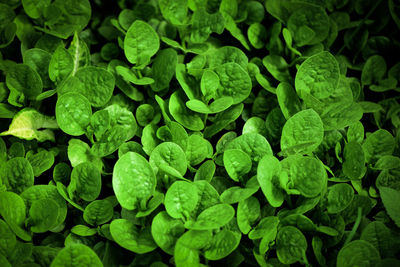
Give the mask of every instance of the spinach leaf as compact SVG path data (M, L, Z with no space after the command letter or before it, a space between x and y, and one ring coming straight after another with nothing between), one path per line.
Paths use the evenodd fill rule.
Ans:
M131 210L136 208L139 203L146 201L153 195L156 185L156 179L153 170L147 160L140 155L134 152L128 152L121 157L117 162L114 168L112 181L115 194L121 206ZM135 187L130 187L128 186L133 183L139 185ZM128 191L125 189L130 188Z

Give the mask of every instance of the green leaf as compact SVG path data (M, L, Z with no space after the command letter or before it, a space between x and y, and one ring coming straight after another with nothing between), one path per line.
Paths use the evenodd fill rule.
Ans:
M294 88L288 83L287 82L283 82L278 85L276 92L279 105L281 110L283 114L287 120L301 110L301 104L299 99L295 92Z
M179 172L182 176L185 175L187 168L187 163L185 153L180 146L172 142L164 142L154 148L150 156L149 162L153 169L156 174L158 173L161 165L164 164L173 168Z
M264 58L263 59L263 64L271 75L276 79L281 82L290 81L291 79L288 68L289 66L283 57L281 57L277 55L269 55Z
M347 131L347 138L348 142L355 141L359 142L360 143L363 141L364 137L364 127L362 123L358 121L359 122L353 123L355 124L350 125Z
M251 169L252 165L251 158L246 153L241 150L237 149L228 149L230 150L225 150L223 157L224 165L227 172L231 178L235 181L239 181L239 177L241 177L248 173Z
M169 103L169 111L175 120L189 130L198 131L202 130L204 128L204 124L200 116L199 116L195 113L187 109L184 102L182 98L184 97L182 93L176 91L171 95Z
M162 250L173 256L175 243L185 230L183 223L180 220L174 219L168 215L164 210L155 216L152 221L151 230L152 236L155 242Z
M34 185L34 173L31 165L27 159L20 157L16 157L7 161L2 171L3 175L2 179L5 186L6 186L7 190L12 191L16 193L22 193L26 189Z
M307 242L304 236L300 230L295 227L291 226L286 226L281 228L278 232L276 240L276 248L277 254L279 261L285 264L291 264L295 263L304 259L307 248Z
M199 7L194 13L192 17L192 29L191 33L190 38L193 43L202 43L206 41L211 33L216 32L214 33L220 34L224 31L224 17L218 12L213 14L209 14L205 9Z
M199 266L200 263L199 250L206 247L209 243L212 236L210 231L202 231L190 230L183 234L178 240L175 246L174 253L175 264L179 267L180 266Z
M235 211L231 205L225 204L218 204L204 210L204 211L199 214L195 221L189 221L185 223L185 227L194 230L207 230L216 229L221 227L225 225L234 217Z
M97 232L97 230L93 228L90 228L84 225L75 225L71 230L72 233L78 235L78 236L87 237L95 235Z
M323 139L324 133L323 124L320 117L315 111L311 109L307 109L299 112L292 116L285 124L282 130L281 143L281 149L283 153L288 155L299 154L309 154L315 150L321 143Z
M373 265L380 261L379 252L369 243L363 240L356 240L349 243L342 248L339 252L337 259L337 266L353 266L362 264Z
M379 252L382 258L386 258L393 257L395 249L394 247L395 241L389 228L382 222L378 221L375 221L368 224L363 230L361 234L360 240L366 241L374 246Z
M44 88L48 88L52 86L52 84L49 77L49 65L52 57L50 53L44 50L37 48L33 48L24 52L23 57L23 62L29 66L39 74L42 81L43 85Z
M180 219L187 219L190 213L195 209L198 202L198 197L197 188L192 183L181 181L175 181L169 188L165 196L164 204L167 212L169 216L173 218Z
M285 190L289 193L291 193L291 189L295 189L297 191L302 195L306 197L311 198L315 197L322 192L323 189L326 188L327 180L327 175L326 171L322 162L317 159L313 157L307 156L290 156L281 162L282 166L282 170L287 172L289 181L286 184L284 181L283 176L280 176L281 185L285 186Z
M99 157L91 152L89 147L88 144L78 139L70 139L68 143L68 158L70 162L72 167L75 167L80 164L86 162L90 162L94 164L100 171L103 167L103 163Z
M327 209L329 213L338 213L344 210L349 206L352 201L354 197L354 192L353 188L349 185L344 183L339 183L341 184L336 184L330 187L329 190L327 198Z
M232 97L233 101L233 104L237 104L241 102L249 96L251 89L251 79L247 72L239 65L236 63L230 62L232 63L226 63L217 67L214 69L215 73L219 76L219 83L220 85L216 91L216 97Z
M201 78L201 90L202 94L207 98L205 99L214 98L217 90L220 84L220 79L218 75L214 71L210 70L205 70Z
M49 23L49 30L41 28L37 28L49 34L65 39L72 35L76 32L80 32L84 28L87 26L91 17L91 6L89 0L69 0L65 1L61 0L57 0L52 3L53 9L52 11L56 11L57 19L54 19L54 21Z
M54 200L50 199L40 199L33 202L29 210L29 216L28 221L31 226L30 228L32 232L37 233L43 233L51 229L57 225L57 218L59 214L58 205Z
M101 261L95 252L84 244L72 244L60 250L60 251L57 255L52 262L50 266L53 267L65 267L73 265L78 267L89 266L98 267L102 267L103 265Z
M113 207L111 203L109 201L105 200L95 200L85 207L85 208L83 215L84 221L91 225L100 225L110 221L114 214L113 213Z
M33 68L26 64L16 64L7 72L6 79L6 83L7 87L14 91L19 92L25 95L28 99L32 100L43 91L43 84L41 79L39 75Z
M254 194L258 191L258 187L242 188L237 186L233 186L222 192L220 198L223 203L232 204L243 201L244 200L248 198Z
M20 196L15 193L11 192L0 192L0 214L11 229L18 237L25 241L31 241L31 235L27 233L24 228L24 224L26 215L26 208L25 204L23 200Z
M48 151L44 150L34 154L33 151L29 151L26 155L26 158L30 163L32 167L34 174L35 178L39 176L43 173L51 168L54 163L55 159L54 154Z
M175 74L176 66L178 62L178 56L175 50L171 48L160 50L153 63L152 67L152 71L154 82L152 85L152 89L156 92L162 91L168 88L171 81Z
M239 105L234 105L229 108L226 110L216 115L214 122L212 125L208 126L204 129L204 137L206 138L210 138L222 130L227 126L238 118L243 110L244 107L243 104L237 104Z
M114 166L112 182L114 191L120 205L124 208L130 210L134 210L140 201L145 201L153 195L156 185L156 179L153 170L147 160L142 156L134 152L128 152L121 157ZM129 185L136 184L137 186L133 187Z
M11 255L17 243L15 234L12 231L9 227L6 222L0 219L0 231L1 235L0 240L0 250L1 254L0 255L2 255L6 256Z
M332 95L335 91L338 85L339 81L339 74L340 76L339 66L336 60L333 55L326 51L314 55L305 60L300 66L297 72L295 80L295 85L296 91L300 98L304 98L308 94L318 99L323 99L328 97Z
M293 34L294 40L298 46L311 45L319 43L326 39L328 36L330 26L329 22L329 18L324 9L320 6L316 6L309 4L311 5L304 5L302 8L296 9L294 11L290 16L287 22L288 28L291 32Z
M390 155L393 153L395 146L395 140L391 134L387 130L379 129L373 133L368 136L362 146L365 154L365 159L367 163L373 163L377 161L381 157L386 155Z
M93 164L89 162L84 162L74 167L71 173L71 181L68 187L68 192L75 192L82 199L86 201L92 201L96 199L99 195L101 190L102 183L100 170Z
M270 205L274 207L279 207L283 204L284 198L284 192L280 185L280 180L281 166L279 160L271 155L271 156L265 155L260 161L258 165L257 172L257 179L262 191L267 199Z
M182 25L186 22L188 9L188 1L186 0L172 1L174 0L160 0L159 3L160 10L163 17L174 25Z
M140 67L149 63L151 57L158 51L160 46L160 42L159 38L157 34L151 26L145 22L140 20L136 20L136 21L132 23L127 32L124 42L124 51L126 57L130 63L135 64Z
M197 188L198 200L196 207L193 211L192 214L197 217L201 212L210 207L220 203L219 196L219 194L215 188L208 182L204 180L199 180L194 182L194 184Z
M95 155L102 157L109 155L117 150L124 142L129 140L134 137L138 129L136 121L131 111L117 104L113 104L103 109L108 112L110 120L109 121L109 127L108 124L108 120L103 121L100 125L97 125L97 127L103 127L104 133L99 136L96 141L93 145L91 152ZM105 121L105 125L101 124Z
M130 82L136 85L147 85L152 84L154 83L154 79L147 77L138 78L135 73L135 72L128 68L123 66L117 66L115 69L116 73L124 78L125 81Z
M235 20L230 15L226 13L222 13L224 20L225 28L230 32L232 36L240 42L242 46L246 48L248 50L250 50L250 46L248 45L246 37L243 34L241 30L236 24Z
M90 57L90 52L88 47L86 43L79 36L77 32L75 32L73 38L67 51L68 51L70 55L71 55L73 60L73 64L72 75L75 75L79 68L88 66L89 65ZM66 58L64 57L70 58L66 55L61 58ZM68 58L67 61L71 61ZM66 67L70 69L70 66Z
M74 79L75 84L62 87L62 93L72 92L79 93L86 97L90 103L94 107L100 107L105 105L110 99L114 90L115 82L114 76L108 71L102 68L90 66L88 67L80 68L75 74L75 76L69 77Z
M250 25L248 29L247 34L249 41L252 46L257 49L262 49L265 45L266 41L267 31L265 27L262 24L258 23L254 23Z
M387 67L386 64L385 60L382 56L376 55L369 57L366 61L362 70L361 79L362 86L363 85L370 85L376 83L377 83L382 80L386 72Z
M50 200L54 201L57 205L57 210L54 214L58 215L56 220L52 226L50 230L52 230L61 225L65 221L67 214L67 206L63 197L59 193L56 186L52 185L35 185L30 187L23 192L20 195L24 200L27 206L32 206L35 201L42 200ZM39 217L42 218L44 217Z
M92 114L90 103L86 97L78 93L71 92L62 95L59 97L56 106L56 116L57 122L62 131L70 135L74 136L78 136L84 134L88 125L89 125Z
M248 133L240 136L231 141L227 146L226 149L239 149L248 154L253 162L258 163L264 155L272 155L272 151L271 147L269 143L265 137L259 134L255 133ZM252 166L254 169L257 164Z
M252 228L253 223L254 224L261 214L260 205L258 199L252 196L244 200L239 202L237 209L237 223L240 230L243 234L248 234Z
M261 219L255 227L250 231L248 235L250 239L254 240L257 239L261 239L266 236L271 235L276 236L278 228L279 221L278 217L273 216L269 216Z
M241 239L241 235L235 232L225 229L214 235L210 243L210 247L205 250L204 253L205 258L209 260L219 260L226 257L230 254L237 248L239 244Z
M400 192L397 190L387 187L380 187L379 190L381 198L387 212L392 219L396 224L396 225L400 227L400 214L399 207L397 204L400 198Z
M136 253L141 254L147 253L153 251L157 246L152 238L149 228L140 229L137 225L130 221L125 219L116 219L111 222L110 227L110 231L113 238L120 246L131 251Z
M57 48L51 57L51 59L49 63L49 67L48 71L50 79L54 82L59 83L69 76L69 74L73 72L74 66L74 60L70 53L62 46L58 46Z
M353 141L346 144L343 153L344 161L342 166L343 172L346 176L353 180L357 180L362 178L366 172L364 151L362 147L358 142Z

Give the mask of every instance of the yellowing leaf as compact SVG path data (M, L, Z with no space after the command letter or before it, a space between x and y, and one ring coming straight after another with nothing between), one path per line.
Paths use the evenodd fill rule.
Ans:
M56 121L53 117L46 116L33 109L27 108L20 111L13 119L9 127L9 130L4 132L0 133L0 136L12 135L22 139L31 140L36 139L40 142L49 140L54 142L55 140L53 131L49 129L57 129L59 128Z

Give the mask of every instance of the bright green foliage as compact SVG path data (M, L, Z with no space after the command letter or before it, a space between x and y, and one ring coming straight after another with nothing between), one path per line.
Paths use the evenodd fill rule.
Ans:
M337 87L339 82L339 78L340 72L338 64L333 55L328 52L322 52L308 58L307 60L302 63L296 75L295 82L296 90L300 97L304 99L309 95L314 97L317 99L322 99L327 98L333 94Z
M159 3L160 10L164 18L170 22L175 25L181 25L185 23L187 19L188 5L188 1L186 0L172 1L174 0L160 0Z
M257 172L257 179L262 191L267 199L269 203L272 207L277 207L281 206L284 200L284 194L283 189L280 184L281 166L279 160L272 156L267 155L261 159L258 165Z
M128 152L121 157L117 162L114 167L112 183L115 194L119 202L122 207L131 210L136 208L140 201L146 201L153 195L156 184L156 179L153 171L147 160L140 155L134 152ZM134 184L137 186L129 186Z
M33 68L26 64L17 64L12 67L12 69L7 72L6 80L6 84L8 88L12 91L16 93L22 93L25 97L29 99L33 99L42 92L43 86L42 81L39 75Z
M87 201L91 201L95 200L99 196L101 188L102 183L100 170L93 164L89 162L84 162L74 167L71 173L71 180L68 189L69 194L75 193L80 198Z
M154 218L152 222L151 229L152 235L156 244L164 251L169 254L173 254L174 247L177 240L184 232L185 230L183 223L179 220L173 219L164 211L157 214Z
M297 191L305 197L311 198L316 196L321 193L326 186L327 178L326 170L321 162L313 157L305 156L290 156L281 162L283 172L286 172L288 176L288 181L281 177L280 181L282 186L289 192L293 189Z
M181 147L175 143L171 142L165 142L155 147L150 156L149 160L150 164L155 171L155 173L162 172L166 168L170 168L176 170L181 176L185 175L187 168L187 163L185 154Z
M166 194L165 199L164 205L169 216L177 219L182 218L187 219L192 211L195 209L198 201L198 195L196 186L188 182L180 181L176 181L171 185Z
M252 164L251 159L246 153L241 150L237 149L229 149L224 152L223 161L224 159L224 165L226 170L229 175L233 180L238 181L240 176L241 177L246 174L251 170L251 166Z
M49 72L49 77L53 82L57 82L58 83L65 79L73 70L74 68L74 59L67 49L60 45L57 48L54 52L49 63L49 67L48 74Z
M26 206L22 198L18 194L11 192L6 191L0 193L0 214L4 220L15 234L16 236L25 241L31 241L31 236L25 229L24 223L26 218Z
M202 43L206 41L211 33L214 32L221 34L224 29L224 18L221 13L218 12L214 14L210 14L203 8L198 8L194 13L192 17L192 30L190 38L193 43Z
M205 267L212 266L400 266L400 107L398 94L400 90L400 4L398 0L153 0L149 1L121 0L0 0L0 266L95 266Z
M35 233L42 233L47 231L58 225L57 224L58 210L58 205L54 200L50 199L41 199L33 202L30 208L29 213L29 217L28 222L31 226L31 231Z
M100 107L105 105L110 99L114 90L115 80L111 73L108 71L98 67L85 67L79 69L75 74L72 85L65 85L63 88L63 92L75 92L80 93L88 99L90 103L93 107Z
M213 236L213 237L210 243L210 247L204 251L204 257L209 260L218 260L222 259L226 257L230 254L238 247L240 240L241 235L233 231L226 229L224 229Z
M84 220L89 224L94 225L100 225L105 223L109 221L113 216L113 207L111 202L106 200L96 200L92 202L87 206L86 207L83 216Z
M324 131L323 127L323 123L318 115L315 111L311 109L307 109L299 112L294 115L287 121L283 127L282 131L281 144L281 149L283 153L288 155L295 154L308 154L312 152L320 145L323 140Z
M56 256L51 264L51 267L64 266L70 266L72 265L81 267L86 266L100 267L103 266L101 261L94 251L93 251L88 247L82 244L76 243L78 244L72 244L62 249Z
M216 97L223 97L228 96L233 98L233 104L237 104L241 102L249 96L251 88L251 80L249 76L246 71L242 69L239 65L233 62L229 62L219 66L215 68L215 72L219 77L219 81L220 85L216 91Z
M307 243L305 238L301 231L295 227L291 226L286 226L279 229L276 239L277 251L278 260L285 264L292 264L298 261L304 260L305 254L307 247Z
M61 129L66 133L73 136L78 136L83 134L86 132L86 128L89 124L92 113L92 110L89 102L86 97L80 94L71 92L63 95L58 99L56 107L56 114L57 122Z
M195 222L189 221L185 224L186 228L197 230L208 230L220 228L226 224L233 218L235 211L230 205L226 204L217 204L205 210L198 215Z
M32 167L29 161L22 157L15 157L6 162L6 163L2 170L3 176L3 183L8 191L12 191L18 193L22 193L26 189L34 185L34 175Z
M142 254L149 252L153 250L157 247L151 237L150 228L141 229L136 225L130 221L125 219L117 219L112 221L110 225L110 231L113 238L120 246L136 253Z
M136 20L129 28L126 34L124 42L124 49L126 57L130 63L138 65L139 67L145 65L149 62L151 57L159 50L160 43L159 38L157 34L151 26L144 21Z

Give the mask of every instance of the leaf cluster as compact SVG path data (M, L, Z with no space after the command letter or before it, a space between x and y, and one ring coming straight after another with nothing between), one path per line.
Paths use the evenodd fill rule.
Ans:
M265 0L114 0L0 0L0 266L87 267L149 266L153 267L242 266L400 266L400 87L400 2L395 0Z

